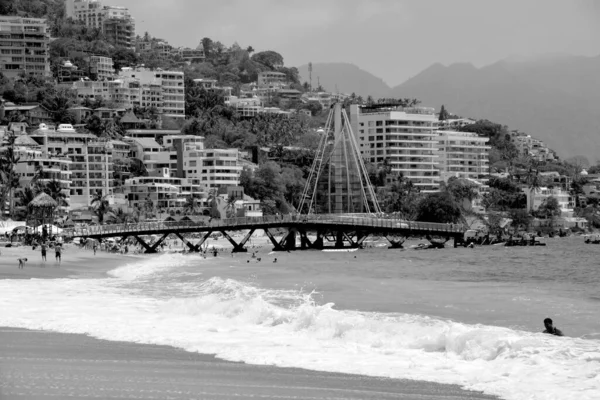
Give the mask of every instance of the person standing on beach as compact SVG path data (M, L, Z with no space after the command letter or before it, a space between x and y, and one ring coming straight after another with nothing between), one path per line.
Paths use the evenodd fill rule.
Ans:
M43 261L47 261L46 255L47 253L47 246L45 242L43 242L41 246L41 253L42 259Z
M564 336L562 332L557 328L553 327L553 323L552 319L548 318L545 318L547 319L544 319L544 323L546 330L543 331L543 333L550 334L557 336Z
M60 266L61 263L61 259L62 255L61 254L62 250L61 245L57 243L55 246L55 254L56 260Z
M97 243L94 243L93 246L93 250L95 256L96 254L98 245L97 247Z

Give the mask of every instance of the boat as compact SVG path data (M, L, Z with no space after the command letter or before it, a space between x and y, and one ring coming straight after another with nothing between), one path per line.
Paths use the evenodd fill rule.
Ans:
M321 251L326 252L353 252L358 250L358 248L344 248L342 249L324 249Z
M600 234L591 234L587 235L583 235L585 239L584 240L585 243L588 244L600 244Z

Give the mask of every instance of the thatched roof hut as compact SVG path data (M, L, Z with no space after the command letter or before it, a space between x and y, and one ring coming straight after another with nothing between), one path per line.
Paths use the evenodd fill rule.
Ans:
M57 202L49 195L47 193L43 192L39 194L27 205L31 208L44 208L42 207L54 208L58 206Z
M28 205L28 211L27 225L36 227L36 226L49 224L53 223L55 217L54 212L58 205L56 201L52 197L45 193L39 193Z

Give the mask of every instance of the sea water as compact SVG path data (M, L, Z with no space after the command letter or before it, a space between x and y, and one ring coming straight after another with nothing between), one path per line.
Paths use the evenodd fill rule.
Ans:
M582 238L548 239L548 247L486 247L419 251L372 248L347 253L317 252L272 253L262 248L259 262L247 254L226 254L204 259L197 255L165 254L136 260L111 272L107 279L0 280L0 325L88 334L101 339L176 346L191 352L210 353L227 360L316 370L449 383L510 399L600 399L600 264L600 246L584 245ZM551 317L567 337L541 334L543 318Z

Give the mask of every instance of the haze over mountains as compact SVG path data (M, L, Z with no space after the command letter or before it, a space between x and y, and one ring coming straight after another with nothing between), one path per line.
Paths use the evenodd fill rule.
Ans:
M327 74L320 75L321 84L328 90L332 90L337 82L339 92L350 93L355 92L365 97L370 94L374 97L417 98L425 105L439 109L443 103L450 112L463 116L489 120L507 125L512 129L518 129L544 141L563 158L584 154L593 164L600 156L600 57L586 57L555 54L538 57L512 57L481 68L465 63L448 65L434 64L409 80L383 93L383 81L357 68L344 67L336 70L335 64L328 64ZM322 68L316 62L313 66L313 82L317 70ZM368 90L370 82L379 82L372 91ZM349 85L354 80L363 85ZM301 77L305 76L301 68Z

